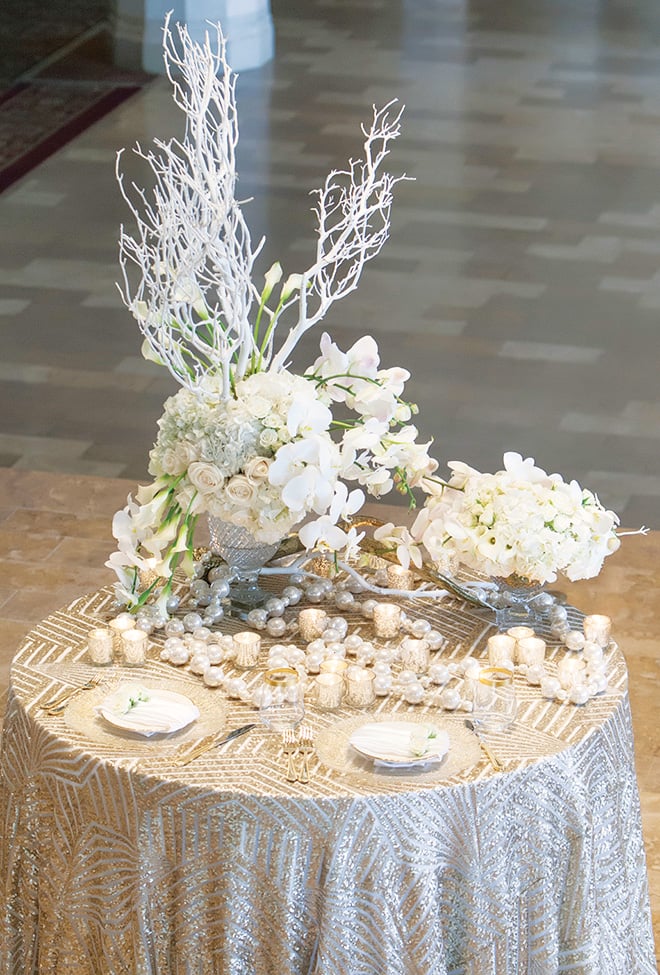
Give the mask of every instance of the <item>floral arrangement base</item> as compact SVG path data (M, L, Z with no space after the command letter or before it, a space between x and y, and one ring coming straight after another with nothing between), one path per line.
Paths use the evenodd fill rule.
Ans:
M229 600L232 614L244 618L248 612L263 605L270 594L264 591L259 584L259 574L268 561L274 556L279 547L279 542L269 544L258 541L249 530L214 517L208 517L210 548L213 553L221 556L230 568L229 582L230 586Z
M517 576L512 576L502 579L497 579L498 587L498 592L492 603L496 616L496 624L499 631L504 632L515 626L526 626L534 628L540 623L545 603L542 586L538 583L527 581Z

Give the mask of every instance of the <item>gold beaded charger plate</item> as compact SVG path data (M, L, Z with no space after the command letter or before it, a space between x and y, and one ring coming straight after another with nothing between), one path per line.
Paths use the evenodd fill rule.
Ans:
M423 766L431 762L441 762L445 757L449 748L449 737L446 731L431 723L401 720L395 721L370 722L359 727L349 738L350 745L365 757L373 759L378 766L384 765L398 767Z
M78 735L84 740L113 747L123 754L156 756L161 748L164 758L172 753L170 749L223 730L227 725L227 706L223 696L201 685L185 684L185 695L172 691L172 682L159 682L149 679L148 687L160 697L172 693L185 698L198 712L198 718L178 730L169 732L155 732L148 737L135 728L124 728L108 723L98 713L98 709L113 691L113 687L103 686L79 695L70 702L64 713L65 724L75 734L74 741L78 741Z
M161 687L155 688L125 683L120 685L97 705L95 712L114 728L149 737L159 733L169 735L189 725L199 717L199 708L185 695Z
M362 787L378 786L386 778L400 778L408 781L413 777L421 784L431 786L448 780L483 761L481 750L477 738L463 726L462 721L439 717L412 713L406 716L406 724L431 725L448 736L448 749L442 761L407 764L376 764L373 758L364 756L352 747L351 738L361 728L381 722L388 723L400 720L401 716L390 712L379 715L361 715L341 720L324 728L317 736L316 745L317 758L323 764L351 779L357 779Z

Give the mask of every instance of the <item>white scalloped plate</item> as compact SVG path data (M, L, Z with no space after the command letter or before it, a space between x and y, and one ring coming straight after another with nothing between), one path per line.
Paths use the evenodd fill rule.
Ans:
M199 718L199 709L190 699L179 693L159 688L143 688L149 695L149 701L140 701L127 712L116 711L116 705L124 691L120 686L96 707L96 713L112 726L121 730L133 732L148 737L155 734L171 734L180 730Z
M446 731L438 728L431 723L424 723L424 726L436 732L435 737L429 739L427 751L421 756L416 756L411 749L411 733L421 728L418 722L398 721L386 721L366 724L355 730L348 741L360 754L384 764L395 766L423 765L428 763L442 761L449 749L449 737Z

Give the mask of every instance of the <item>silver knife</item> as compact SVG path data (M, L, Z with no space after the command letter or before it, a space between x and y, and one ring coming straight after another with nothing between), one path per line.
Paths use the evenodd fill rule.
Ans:
M180 766L186 765L202 754L211 749L225 744L257 727L256 723L252 723L233 730L225 735L221 737L217 734L211 735L201 739L198 743L191 748L185 745L181 752L174 757L173 764Z

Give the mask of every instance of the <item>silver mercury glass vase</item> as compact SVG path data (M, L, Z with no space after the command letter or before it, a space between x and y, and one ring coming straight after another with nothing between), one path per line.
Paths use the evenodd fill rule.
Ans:
M264 591L259 584L259 574L268 561L276 554L280 543L265 543L256 539L249 530L209 515L208 520L211 552L221 556L230 568L230 601L233 614L244 617L249 611L262 605L271 594Z

